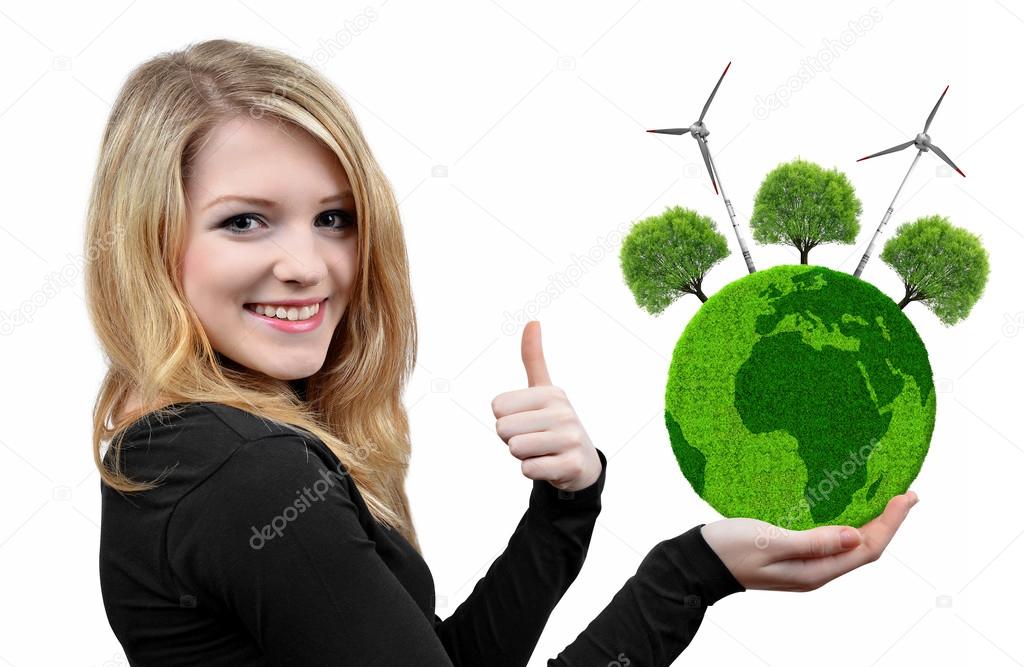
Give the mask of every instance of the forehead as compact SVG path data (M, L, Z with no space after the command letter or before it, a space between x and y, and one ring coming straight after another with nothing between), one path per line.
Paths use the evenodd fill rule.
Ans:
M305 130L290 123L271 118L254 119L245 115L224 120L213 128L190 165L186 185L191 200L201 203L223 194L237 193L284 199L292 195L318 197L348 188L348 179L336 155L325 145Z

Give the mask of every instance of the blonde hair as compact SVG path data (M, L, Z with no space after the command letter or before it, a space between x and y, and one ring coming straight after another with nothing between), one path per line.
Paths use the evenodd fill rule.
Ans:
M93 408L93 454L103 482L122 492L145 491L157 484L130 480L120 464L121 440L128 426L146 413L175 414L166 407L179 403L216 401L315 435L335 453L353 477L373 517L401 534L420 551L404 486L411 450L408 419L401 397L416 360L417 333L405 242L394 192L372 154L354 116L341 94L316 70L287 54L245 43L218 39L191 44L179 51L160 54L131 71L113 107L102 140L87 213L85 279L87 308L109 366ZM332 338L323 367L307 381L305 402L289 384L234 364L214 350L184 292L180 272L187 222L184 184L194 157L217 123L242 113L295 124L320 140L336 154L349 179L357 207L358 252L357 273L349 305ZM114 421L133 392L145 406ZM110 441L111 469L100 454L103 441Z

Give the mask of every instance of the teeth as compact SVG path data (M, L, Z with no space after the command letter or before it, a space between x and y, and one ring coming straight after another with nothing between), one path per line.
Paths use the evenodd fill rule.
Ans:
M320 304L318 303L312 306L294 307L288 307L274 306L259 304L253 306L254 311L264 316L285 319L292 321L308 319L317 314L320 308Z

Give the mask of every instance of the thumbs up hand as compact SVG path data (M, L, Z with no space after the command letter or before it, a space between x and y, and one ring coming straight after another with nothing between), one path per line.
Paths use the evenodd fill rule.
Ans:
M602 471L602 465L595 449L563 390L551 384L542 349L539 321L533 320L525 326L522 339L522 358L527 374L528 388L501 393L492 400L492 409L496 418L496 431L514 457L522 461L521 468L523 475L534 480L545 480L562 491L576 491L585 489L597 481Z

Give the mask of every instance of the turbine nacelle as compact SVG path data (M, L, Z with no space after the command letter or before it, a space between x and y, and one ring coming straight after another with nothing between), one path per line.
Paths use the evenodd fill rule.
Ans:
M926 133L918 133L914 140L914 146L923 151L928 151L931 145L930 136Z
M690 126L689 129L690 134L695 138L706 138L710 133L703 121L698 121Z

